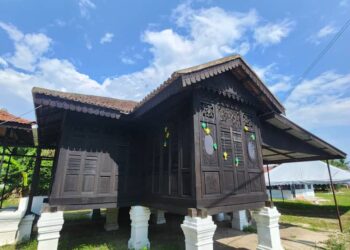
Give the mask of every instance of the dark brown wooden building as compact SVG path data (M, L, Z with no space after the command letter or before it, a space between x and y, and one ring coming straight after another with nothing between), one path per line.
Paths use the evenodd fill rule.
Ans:
M36 123L13 115L3 109L0 109L0 145L5 147L8 146L13 146L18 147L16 146L32 147L34 146L33 141L32 124Z
M267 198L262 167L264 163L276 163L292 161L344 158L344 153L286 119L284 107L268 89L240 56L231 56L198 66L174 72L171 77L139 103L131 101L62 92L39 88L33 88L33 94L39 131L39 146L56 149L56 157L53 175L53 183L49 198L49 204L60 209L105 208L141 205L162 209L175 213L185 214L188 208L207 208L210 214L241 209L262 207Z

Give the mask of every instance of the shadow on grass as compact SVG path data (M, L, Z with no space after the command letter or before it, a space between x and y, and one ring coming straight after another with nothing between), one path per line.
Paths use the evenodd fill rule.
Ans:
M66 220L63 227L58 249L83 249L85 250L96 249L102 250L106 249L121 250L128 249L127 245L130 235L130 222L128 213L124 213L120 210L119 219L119 228L117 231L105 232L104 227L105 217L93 220L86 218L81 218L78 220ZM167 215L167 225L149 225L149 237L152 249L161 250L170 250L185 249L183 235L180 227L181 221L171 215Z
M286 202L284 203L279 201L273 202L281 214L286 215L292 215L297 216L312 217L318 218L320 217L325 218L336 219L337 218L336 213L336 209L335 205L321 205L302 203L296 203ZM341 215L342 215L350 211L350 206L339 206L339 211Z

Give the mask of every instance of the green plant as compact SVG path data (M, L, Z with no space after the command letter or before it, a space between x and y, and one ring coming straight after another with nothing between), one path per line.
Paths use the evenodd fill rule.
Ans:
M249 226L245 226L243 229L243 232L250 233L257 233L257 229L251 225L247 225Z
M12 147L8 147L4 150L0 145L0 183L4 184L5 189L4 196L4 200L14 195L16 196L21 195L26 195L32 182L32 179L35 163L36 148L20 147L16 148ZM40 175L38 191L37 195L46 195L50 187L52 165L53 161L45 158L41 162ZM41 157L48 157L52 158L54 155L54 150L42 150ZM3 158L3 151L5 155ZM2 189L1 191L0 196L2 193ZM12 156L8 155L12 154Z
M331 236L330 237L325 243L327 247L327 249L332 250L345 250L349 249L350 245L349 238L350 235L346 234L335 234Z

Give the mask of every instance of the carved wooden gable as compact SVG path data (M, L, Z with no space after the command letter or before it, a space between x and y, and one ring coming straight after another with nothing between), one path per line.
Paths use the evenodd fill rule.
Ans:
M254 107L259 107L259 103L255 97L244 87L242 83L233 76L234 75L229 72L224 73L203 81L200 86L202 88L207 90L218 94L221 96L229 98L242 103L247 104Z

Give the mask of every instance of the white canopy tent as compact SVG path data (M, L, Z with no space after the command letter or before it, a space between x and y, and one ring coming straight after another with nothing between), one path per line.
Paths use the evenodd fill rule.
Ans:
M310 161L307 162L284 163L276 167L269 172L270 176L270 180L271 186L283 185L300 184L330 184L329 174L326 163L321 161ZM337 184L350 182L350 172L338 168L330 165L330 169L333 183ZM269 184L268 177L267 173L265 173L265 182L267 186Z

